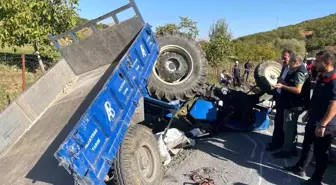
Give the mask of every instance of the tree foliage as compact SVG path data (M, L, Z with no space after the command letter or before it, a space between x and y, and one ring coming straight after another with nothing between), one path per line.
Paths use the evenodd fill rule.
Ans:
M299 23L299 24L281 27L271 31L258 33L239 38L237 40L250 41L254 41L260 43L268 43L273 42L277 39L295 39L301 41L305 41L305 45L307 50L309 51L321 49L326 46L336 46L336 13L328 16L320 18L310 20Z
M209 46L210 42L205 40L201 40L200 42L199 40L199 43L203 51L207 51L207 50Z
M187 17L180 17L180 21L178 24L172 23L166 24L162 26L158 26L156 29L156 33L159 34L161 34L173 31L178 31L182 32L195 39L199 34L199 30L197 27L197 22L194 21Z
M92 35L94 33L91 27L87 27L80 30L75 33L78 39L80 40ZM77 15L75 19L76 21L75 27L76 26L80 26L90 21L89 19L83 18L78 16ZM100 23L96 23L96 28L99 30L105 29L109 27L109 25ZM69 37L65 40L62 41L64 42L68 42L72 43L73 41L74 40L70 37Z
M230 40L232 39L232 34L229 30L229 28L228 24L227 24L225 19L220 19L215 23L211 25L209 32L209 37L210 39L215 38L219 36L223 36Z
M236 41L238 42L234 42L233 48L234 52L233 54L241 61L245 61L250 60L256 62L258 62L268 60L274 60L277 58L278 50L270 43L257 43L242 41Z
M254 53L255 53L255 57L251 60L257 61L259 61L274 60L278 58L278 56L279 56L277 51L279 51L270 43L264 43L256 45Z
M252 60L254 54L253 51L253 47L251 47L251 44L241 41L237 41L239 42L235 42L233 46L233 55L237 57L239 60L244 61L248 60Z
M220 35L211 39L210 42L206 48L205 53L210 65L214 67L218 67L220 64L221 63L227 61L227 60L231 53L232 49L231 45L231 41L226 37L222 35Z
M230 55L232 51L231 33L229 32L228 27L225 20L221 19L216 22L216 23L212 24L209 31L209 35L210 41L205 50L206 55L210 65L214 67L218 67L220 63L227 61L227 60Z
M300 55L303 57L304 57L306 53L305 42L301 40L302 41L295 39L279 39L279 38L274 41L274 45L277 49L281 50L285 49L289 49L293 51L294 51L295 54Z
M74 26L76 21L76 13L78 2L78 0L6 0L0 0L0 20L4 22L0 30L0 41L3 48L5 45L13 47L20 47L29 44L34 44L38 43L39 46L43 46L40 49L41 53L50 58L54 50L50 47L51 45L48 38L49 34L58 34L63 32Z

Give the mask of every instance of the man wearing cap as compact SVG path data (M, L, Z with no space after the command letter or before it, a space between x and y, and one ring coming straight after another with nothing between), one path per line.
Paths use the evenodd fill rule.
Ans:
M297 143L297 125L298 119L302 112L308 109L310 98L310 90L311 92L309 75L307 70L303 63L303 59L301 56L297 56L295 60L290 60L289 64L290 70L286 76L283 82L279 82L275 87L282 90L281 92L284 102L283 104L284 108L284 127L283 125L284 133L284 144L281 149L281 151L273 154L274 157L281 158L285 158L297 155L296 145Z
M316 163L315 170L311 178L303 183L302 185L322 185L323 176L327 168L328 162L328 157L327 153L333 140L336 136L336 71L334 67L335 59L335 55L329 51L322 51L316 54L316 68L320 74L315 85L312 98L310 103L310 107L307 114L304 119L309 121L308 122L305 128L304 141L303 140L301 155L299 161L293 166L284 168L287 170L303 177L307 168L311 160L314 152L316 159Z

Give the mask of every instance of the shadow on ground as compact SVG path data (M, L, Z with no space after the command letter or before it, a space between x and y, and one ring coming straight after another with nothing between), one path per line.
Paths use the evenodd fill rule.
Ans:
M288 173L282 170L284 159L275 159L271 156L269 152L265 151L265 144L271 140L271 136L260 133L241 133L231 132L229 133L223 133L219 135L212 138L203 139L196 145L196 149L204 152L212 156L221 160L227 160L232 162L239 166L241 166L250 169L254 169L262 177L263 181L273 184L281 185L282 184L299 184L304 180L296 176ZM336 169L336 165L329 165L329 168L325 175L324 183L329 184L335 184L334 180L336 175L334 173ZM255 147L251 153L246 153L250 151L246 148L248 140L243 137L253 138L256 143ZM292 165L296 162L297 158L292 159L287 161L288 165ZM311 167L308 171L307 175L311 175L313 168ZM245 183L234 183L237 185L243 184ZM250 144L253 145L252 141Z

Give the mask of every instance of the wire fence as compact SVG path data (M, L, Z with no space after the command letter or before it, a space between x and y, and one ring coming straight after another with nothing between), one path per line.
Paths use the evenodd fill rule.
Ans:
M22 68L22 59L21 54L9 53L0 53L0 64L16 67L20 69ZM37 56L32 54L25 54L25 62L26 66L25 67L28 72L30 72L34 73L38 70L40 70L40 67ZM54 66L56 62L53 60L46 58L42 58L45 68L49 69L53 66Z
M24 54L0 53L0 66L1 70L0 72L1 76L0 81L0 111L6 107L21 93L32 84L36 82L44 73L41 71L37 56L34 55ZM45 59L44 66L47 69L49 69L55 64Z

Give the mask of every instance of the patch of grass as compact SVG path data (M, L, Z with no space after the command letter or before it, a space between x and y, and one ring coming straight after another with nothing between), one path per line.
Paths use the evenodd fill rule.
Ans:
M15 66L11 66L5 65L0 63L0 77L1 75L0 82L0 111L2 110L11 102L23 91L22 88L22 74L21 69ZM26 73L26 88L33 84L36 80L42 76L42 72L40 71L36 71L35 73L27 72Z
M209 72L207 76L207 82L211 84L217 84L218 85L219 84L218 80L218 76L213 72Z

